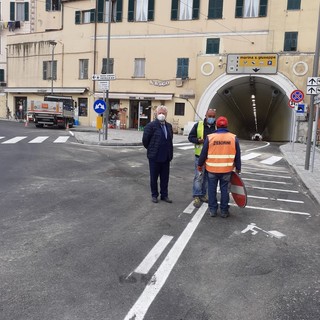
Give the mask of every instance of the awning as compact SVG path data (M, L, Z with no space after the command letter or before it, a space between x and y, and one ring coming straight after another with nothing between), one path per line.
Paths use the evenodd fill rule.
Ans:
M172 93L125 93L109 92L108 98L113 99L134 100L172 100L174 94ZM94 96L97 97L103 97L103 93L95 93Z
M3 89L4 92L11 93L22 93L20 94L27 93L48 94L52 93L51 92L51 88L44 88L18 87L7 87ZM53 94L59 94L63 93L65 94L70 93L68 94L76 93L80 94L85 92L89 88L69 87L65 87L61 88L59 87L55 87L57 88L53 88Z

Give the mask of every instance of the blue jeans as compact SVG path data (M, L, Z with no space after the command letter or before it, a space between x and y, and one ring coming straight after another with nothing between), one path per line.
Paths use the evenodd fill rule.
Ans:
M220 203L220 207L221 213L227 212L229 207L229 184L231 177L231 172L225 173L212 173L208 172L208 205L211 212L217 212L218 207L217 196L217 189L218 183L219 183L221 195Z
M195 173L193 183L193 197L201 197L206 195L207 191L207 186L208 182L207 177L207 170L206 172L204 165L203 167L202 174L200 175L198 170L197 169L199 157L195 157Z

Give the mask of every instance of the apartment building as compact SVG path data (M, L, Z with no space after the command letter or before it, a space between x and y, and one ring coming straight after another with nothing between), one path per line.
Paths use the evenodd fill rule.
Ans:
M257 131L270 140L288 140L292 121L292 110L288 105L291 93L296 89L307 90L307 78L311 76L315 51L320 0L169 0L165 1L145 0L120 0L112 1L70 0L20 1L11 1L9 9L22 3L29 18L29 32L6 32L6 70L4 94L7 106L14 112L21 100L25 106L29 99L41 100L47 94L54 94L72 96L76 103L76 111L80 125L95 126L97 115L93 108L94 101L108 96L110 117L117 116L123 128L140 128L153 119L153 112L157 105L164 104L169 108L168 120L173 123L177 132L187 131L192 122L203 117L208 107L216 108L218 115L226 115L230 121L230 128L242 138L248 138ZM100 74L114 74L115 80L96 81ZM309 96L305 95L303 103L309 104Z

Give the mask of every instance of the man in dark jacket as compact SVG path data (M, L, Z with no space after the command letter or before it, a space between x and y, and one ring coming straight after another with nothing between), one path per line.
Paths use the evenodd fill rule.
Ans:
M157 119L149 123L145 126L143 135L142 142L147 151L147 156L149 160L151 194L152 198L152 202L157 203L159 194L158 189L158 179L160 176L160 190L161 200L172 204L172 200L168 197L168 186L169 180L170 162L173 157L173 134L172 125L165 121L167 114L167 108L162 105L157 107L156 112Z
M187 139L191 142L195 144L195 173L193 183L193 189L194 207L199 208L203 202L208 202L207 191L207 171L203 170L204 172L200 174L197 169L198 164L198 160L203 146L204 141L208 134L214 133L216 129L215 119L216 113L216 109L208 109L205 117L204 121L200 121L196 123L191 130Z

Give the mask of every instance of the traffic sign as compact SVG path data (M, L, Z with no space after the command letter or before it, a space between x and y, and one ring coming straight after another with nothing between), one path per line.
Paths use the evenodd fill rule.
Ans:
M99 89L104 91L109 90L110 86L110 81L99 81L98 83Z
M93 108L96 113L100 114L104 113L107 109L107 106L104 100L96 100L94 103Z
M232 171L230 183L230 191L235 202L239 207L243 208L246 206L247 202L247 192L244 184L242 180L238 174L236 172Z
M320 77L308 77L307 82L307 89L306 93L309 95L316 95L320 93Z
M293 109L294 108L295 108L296 103L294 101L290 100L288 100L288 106Z
M99 81L114 80L116 79L115 74L93 74L92 76L92 80L95 81Z
M296 108L296 112L299 113L300 113L304 114L305 112L305 104L301 104L299 103Z
M304 93L300 90L294 90L291 94L290 98L291 98L292 101L297 102L301 102L304 98Z

